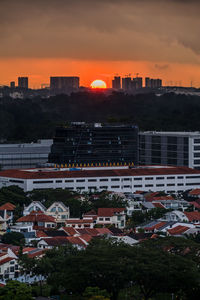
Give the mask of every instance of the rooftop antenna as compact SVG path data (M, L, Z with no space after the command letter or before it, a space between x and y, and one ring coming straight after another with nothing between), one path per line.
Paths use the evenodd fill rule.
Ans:
M136 73L136 78L138 78L139 73Z

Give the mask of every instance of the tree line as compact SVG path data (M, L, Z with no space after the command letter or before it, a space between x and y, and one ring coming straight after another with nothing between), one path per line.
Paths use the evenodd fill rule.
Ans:
M188 95L178 95L171 93L165 94L159 97L154 94L146 94L128 95L121 93L113 93L109 96L102 93L92 93L80 92L70 96L64 95L60 95L46 99L38 97L31 99L18 99L14 100L8 97L0 99L0 140L5 141L22 141L29 142L44 138L53 138L56 126L72 121L101 122L111 122L133 123L138 125L141 130L192 131L199 130L200 126L199 110L200 108L200 97Z

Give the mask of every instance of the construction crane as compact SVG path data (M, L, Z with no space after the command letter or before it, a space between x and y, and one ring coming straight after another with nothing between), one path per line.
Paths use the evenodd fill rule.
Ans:
M138 78L139 73L136 73L136 78Z

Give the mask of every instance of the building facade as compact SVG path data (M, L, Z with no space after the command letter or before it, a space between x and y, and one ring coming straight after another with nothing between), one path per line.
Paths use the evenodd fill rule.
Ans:
M64 77L58 76L60 77L50 77L50 90L52 95L60 94L62 93L67 94L71 94L69 93L78 91L79 87L79 77Z
M146 132L139 132L139 163L143 165L167 165L182 166L186 166L191 168L200 169L200 132L161 132L150 131Z
M120 90L121 88L121 77L117 76L116 75L112 81L112 88L116 90Z
M48 156L50 152L50 148L53 142L53 140L40 140L36 143L32 143L14 144L0 144L0 166L2 170L10 169L29 168L33 168L37 166L40 164L48 162Z
M51 152L49 155L49 163L60 164L82 164L111 163L130 163L138 164L138 127L133 125L103 125L99 123L94 124L78 123L72 123L70 126L57 128L55 137L51 148Z
M9 186L16 185L23 189L26 192L36 189L66 189L71 191L86 192L92 192L106 190L115 192L130 193L134 193L137 191L153 191L151 192L164 191L170 193L179 192L194 189L200 187L200 171L184 167L148 166L146 167L131 168L129 167L105 167L74 169L65 168L61 169L55 168L16 170L8 170L0 172L0 188Z

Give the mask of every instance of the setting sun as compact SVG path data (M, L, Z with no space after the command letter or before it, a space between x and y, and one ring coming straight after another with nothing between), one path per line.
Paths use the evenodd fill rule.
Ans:
M107 87L106 83L102 80L95 80L91 83L90 87L91 85L91 88L96 89L106 89Z

